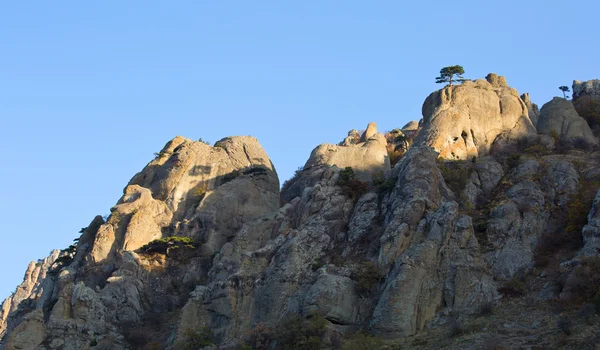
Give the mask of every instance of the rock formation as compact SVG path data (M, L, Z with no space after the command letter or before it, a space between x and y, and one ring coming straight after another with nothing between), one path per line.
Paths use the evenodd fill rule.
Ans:
M540 112L540 117L537 126L539 132L549 135L556 135L560 141L572 143L581 140L591 145L598 145L598 140L593 134L587 122L581 117L577 113L572 103L565 99L558 97L554 97L551 101L543 105Z
M469 159L489 154L491 147L500 136L515 139L535 133L535 128L529 117L528 108L520 98L517 91L507 85L505 78L491 73L483 80L467 81L460 85L448 86L429 95L423 105L423 127L414 143L430 146L440 153L440 158L451 159Z
M343 146L328 144L322 144L314 149L304 167L306 169L321 165L337 166L339 168L352 167L361 179L370 182L372 174L390 170L390 163L386 147L387 142L384 136L376 130L376 123L370 123L361 137L360 142L356 144L352 144L344 142Z
M600 101L600 79L593 79L595 80L584 81L574 80L572 86L573 96L573 100L576 100L585 96L588 96L594 100Z
M484 79L444 88L426 98L422 129L413 123L404 129L419 135L392 169L388 157L389 143L372 122L362 136L352 130L341 145L323 144L314 149L304 167L282 190L280 206L279 182L273 165L257 140L251 137L228 137L211 146L181 137L173 138L142 171L133 177L107 219L95 216L72 249L54 252L47 259L29 266L23 283L3 305L0 321L1 349L176 349L200 346L192 341L201 338L222 348L292 348L298 344L282 336L287 328L324 348L336 348L359 331L367 331L394 344L415 344L420 334L439 334L455 322L477 319L484 309L516 309L520 320L519 300L541 305L535 312L546 321L521 340L522 329L512 330L512 321L493 321L477 334L504 334L513 347L554 344L559 339L550 337L557 316L543 314L548 300L576 295L581 266L600 252L599 190L592 202L583 189L595 186L600 179L599 151L555 153L524 149L513 155L489 154L492 145L535 133L529 115L535 109L525 93L522 100L502 77L490 74ZM543 106L538 125L555 125L562 118L559 136L568 138L585 128L559 107L571 103L562 99ZM449 348L487 348L471 333L472 343L454 342ZM424 335L425 349L439 346L438 339ZM356 175L349 184L347 167L352 167ZM563 289L557 287L557 280L567 280ZM389 133L395 140L404 130ZM509 299L527 292L527 298ZM301 322L314 322L306 329Z

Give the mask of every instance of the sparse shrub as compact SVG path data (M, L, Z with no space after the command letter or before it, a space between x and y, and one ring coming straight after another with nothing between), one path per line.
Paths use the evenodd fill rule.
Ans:
M594 128L600 126L600 101L596 100L589 96L582 96L573 102L575 108L578 114L585 119L591 128Z
M487 301L481 305L478 311L478 315L480 316L484 316L491 315L493 312L493 304L491 301Z
M383 348L384 344L383 340L370 334L362 333L355 333L349 337L344 340L341 347L342 350L358 350L375 349L379 349Z
M446 184L450 189L457 196L457 200L462 208L469 210L474 209L472 204L464 192L468 180L474 165L472 162L464 161L460 161L439 161L438 165Z
M391 167L394 167L402 157L404 154L404 152L398 149L392 144L388 144L387 149L388 156L390 163Z
M342 187L344 194L352 198L357 199L363 194L368 191L369 187L367 183L360 180L356 178L356 174L351 167L346 167L340 171L337 183L338 186Z
M397 181L397 176L394 176L386 179L386 178L383 172L378 172L380 173L376 173L372 174L373 184L377 189L377 192L382 193L390 192L394 187Z
M584 138L575 138L572 142L573 149L574 148L579 149L585 151L589 151L593 150L594 146L594 145L590 143Z
M260 166L254 166L250 168L243 171L243 174L246 175L266 175L268 170L266 167Z
M180 350L194 350L202 348L207 346L214 345L214 341L212 339L212 334L210 328L206 327L202 327L198 329L186 329L183 333L183 339L175 345L175 349Z
M262 350L266 350L274 339L273 329L269 328L266 324L260 323L253 327L244 338L245 344L251 348L249 349Z
M275 329L275 336L281 349L300 350L313 350L322 349L325 344L324 337L327 327L327 320L322 316L314 313L310 318L306 319L294 314L286 316Z
M455 337L460 335L464 333L463 323L462 322L459 318L459 316L455 314L456 315L452 315L448 323L449 329L449 333L450 337Z
M210 142L208 141L206 141L201 138L200 137L198 141L203 143L207 145L210 145Z
M523 149L523 152L527 154L534 155L532 156L539 157L545 155L549 153L548 149L543 145L541 144L536 144L527 147Z
M585 303L579 310L576 316L582 319L587 323L590 323L591 319L595 312L595 305L591 303Z
M582 258L579 265L574 269L572 277L567 282L570 290L575 301L594 301L594 298L600 294L600 257L595 256L593 257L588 257Z
M509 169L513 169L517 167L520 164L521 160L521 155L514 153L510 155L509 155L506 160L506 164Z
M292 177L284 182L281 189L281 192L285 192L286 191L297 181L301 174L304 169L303 167L298 167L295 171Z
M223 175L220 178L221 185L231 181L240 176L240 172L239 170L235 170L231 172Z
M551 132L550 136L553 138L555 145L558 145L560 142L560 137L559 133L555 130L551 130Z
M376 264L370 261L367 261L362 263L352 277L355 281L355 285L358 293L363 294L370 292L378 284L382 277L382 275L378 268Z
M564 333L566 335L571 335L573 326L571 320L569 319L565 316L559 318L556 325L558 329Z
M526 290L525 287L525 283L515 274L511 280L504 284L505 285L497 290L502 294L507 297L518 297L524 295Z
M204 198L207 192L207 185L208 184L204 183L199 185L193 190L193 194L198 198L198 201L202 201Z
M195 249L200 245L189 237L175 236L169 236L163 238L154 240L143 246L139 249L140 253L146 254L150 254L155 253L168 255L169 251L180 248Z

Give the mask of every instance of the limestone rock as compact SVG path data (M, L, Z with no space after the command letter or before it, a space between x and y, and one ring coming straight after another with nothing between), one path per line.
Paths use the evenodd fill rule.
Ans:
M387 172L390 168L390 164L386 147L387 143L384 136L376 131L375 123L370 123L365 132L360 139L362 140L368 135L369 137L364 141L355 145L343 146L328 144L322 144L314 149L304 167L305 170L316 166L323 165L336 166L340 168L351 167L362 181L370 181L372 174L380 172Z
M600 189L596 195L592 207L588 216L588 223L584 226L582 231L584 246L581 250L579 254L582 256L594 256L600 254Z
M14 293L3 301L0 311L0 339L7 331L9 315L16 312L21 304L25 307L35 306L42 298L44 293L48 294L52 292L53 285L46 277L49 269L60 255L60 250L53 250L49 256L36 262L30 262L25 274L23 281L16 289ZM44 304L43 302L38 306L42 307Z
M6 341L6 350L31 349L36 349L44 340L46 336L46 330L44 326L43 314L42 310L35 310L27 315L19 325L15 328Z
M401 130L404 131L414 131L418 129L419 127L419 122L414 120L407 123L407 124L403 126Z
M370 122L367 126L366 130L364 132L361 136L360 142L365 142L375 135L377 132L376 122Z
M304 301L303 308L303 314L310 314L316 311L327 319L339 324L356 324L358 320L359 306L359 297L355 291L354 282L348 277L329 274L325 273L319 277L309 290Z
M529 93L525 93L521 95L521 99L525 104L527 108L529 117L533 125L533 126L537 126L537 121L538 123L540 113L539 108L536 104L532 102L530 98Z
M529 117L527 105L520 99L516 90L507 86L504 78L491 73L483 80L467 81L460 85L446 87L429 95L423 105L423 127L414 143L432 147L439 153L441 158L454 159L470 159L474 156L481 157L489 153L492 145L500 135L514 139L534 133L535 129Z
M594 145L598 145L598 139L593 134L589 126L585 120L578 115L571 102L562 98L554 97L551 101L543 105L540 112L540 117L537 126L539 132L549 135L556 134L562 142L573 142L578 140L582 140L589 144Z
M573 97L574 101L584 96L588 96L594 100L600 101L600 79L592 79L594 80L584 81L574 80L572 85Z

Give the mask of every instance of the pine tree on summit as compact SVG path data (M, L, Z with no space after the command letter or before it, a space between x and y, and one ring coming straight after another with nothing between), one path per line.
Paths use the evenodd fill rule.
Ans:
M440 70L440 76L436 78L436 83L449 83L449 86L452 86L452 81L462 82L466 80L462 76L464 73L464 67L458 65L451 66L445 67ZM457 78L453 80L455 74Z
M566 100L569 96L566 95L566 92L570 92L570 90L568 86L560 86L559 89L563 92L563 96Z

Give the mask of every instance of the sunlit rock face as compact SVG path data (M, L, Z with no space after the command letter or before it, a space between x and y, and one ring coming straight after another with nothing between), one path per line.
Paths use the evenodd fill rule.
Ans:
M368 124L367 128L361 136L360 141L354 145L349 142L344 142L345 145L322 144L314 149L304 167L306 169L321 165L337 166L339 168L352 167L361 179L365 181L370 181L373 174L384 172L390 170L390 163L386 146L387 142L383 134L377 132L376 124L374 122Z
M491 73L484 80L466 81L460 85L448 86L429 95L423 105L423 128L415 141L415 145L428 145L440 153L439 157L447 159L469 159L489 154L493 144L497 142L504 142L535 133L535 128L530 119L527 106L520 98L516 90L508 86L504 77Z

